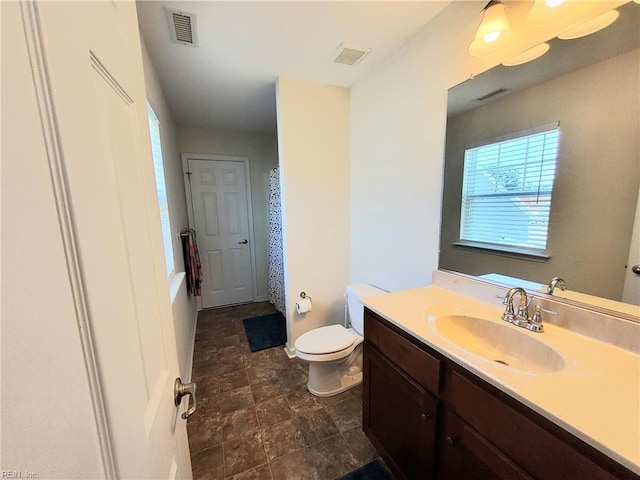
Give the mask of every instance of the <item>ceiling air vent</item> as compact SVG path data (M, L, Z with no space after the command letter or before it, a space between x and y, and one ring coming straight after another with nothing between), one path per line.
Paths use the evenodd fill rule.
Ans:
M197 47L197 41L196 16L182 11L166 9L166 14L169 27L171 40L175 43Z
M481 102L482 102L495 97L503 94L509 91L509 90L504 88L500 88L480 97L476 99L476 101Z
M339 47L334 56L333 62L348 65L354 65L361 61L363 57L367 55L371 49L367 47L356 46L351 44L342 43Z

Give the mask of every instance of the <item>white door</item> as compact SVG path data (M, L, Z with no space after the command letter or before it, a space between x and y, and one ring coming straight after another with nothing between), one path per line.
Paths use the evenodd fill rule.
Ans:
M33 303L41 301L37 289L48 290L64 284L70 286L75 309L66 317L28 319L43 328L42 344L45 348L47 322L75 329L56 349L61 351L81 343L82 366L86 371L85 386L70 392L58 386L53 377L47 384L29 385L36 380L24 375L20 390L39 389L43 406L55 397L70 412L78 411L78 421L63 425L71 433L84 422L83 399L89 396L98 454L105 478L154 478L191 477L185 421L180 418L180 409L174 405L174 381L179 372L154 179L147 121L145 92L135 2L23 2L21 6L23 28L17 29L19 35L26 36L33 78L19 88L35 90L39 103L40 123L27 129L11 132L10 144L23 145L44 140L47 149L40 168L27 173L33 177L51 176L56 205L40 204L57 217L59 231L39 239L38 251L48 258L63 244L67 270L37 269L30 298ZM40 477L94 476L67 463L57 469L40 471ZM86 443L71 447L63 440L55 450L32 451L32 457L67 455L61 451L77 449L82 465ZM28 367L45 371L59 360L56 356L40 357L41 347L32 352ZM68 413L49 414L36 434L46 445L48 432ZM28 271L30 257L3 258L4 264ZM14 205L25 212L22 222L29 224L28 212L38 205L27 198L26 205ZM19 164L20 158L8 158L8 166ZM84 438L87 432L77 431L72 437ZM20 415L28 430L28 415Z
M203 273L202 287L202 307L207 308L253 301L253 276L250 222L250 207L247 184L247 162L237 161L202 159L188 157L188 175L191 193L191 214L196 233Z
M631 240L623 290L622 302L640 305L640 274L634 272L634 267L640 267L640 190L639 190L635 217Z

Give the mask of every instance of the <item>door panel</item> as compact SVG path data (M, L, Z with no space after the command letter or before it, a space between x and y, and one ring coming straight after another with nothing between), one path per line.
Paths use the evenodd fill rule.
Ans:
M202 306L206 308L253 301L253 282L251 248L248 243L242 243L250 239L250 227L249 204L244 161L208 160L189 158L190 186L193 210L192 214L196 232L199 250L204 253L201 257L204 262L203 269L205 273L202 284Z
M202 195L202 209L205 213L204 217L205 225L205 234L208 236L216 236L220 235L220 228L218 214L218 210L217 197L215 193L207 193Z
M127 275L123 280L123 286L128 293L131 309L135 322L136 330L133 334L136 340L138 353L144 364L144 378L147 391L147 400L150 400L153 392L157 392L156 385L159 380L167 377L167 360L162 337L162 329L158 329L158 320L161 316L159 303L155 296L157 292L148 289L145 282L150 277L149 272L153 272L153 259L151 255L143 255L138 253L148 248L148 239L138 233L141 225L147 232L150 228L143 199L138 195L137 201L133 201L129 193L126 198L119 197L118 201L124 229L125 260L129 265ZM132 154L140 155L137 147L138 135L133 102L121 86L116 85L114 79L104 80L108 72L104 74L94 73L95 94L97 99L96 120L96 127L101 131L104 142L109 147L108 158L113 161L113 170L115 177L115 188L120 192L136 192L138 189L135 181L141 178L141 172L136 172L136 163L130 161Z
M98 367L101 398L106 408L96 405L97 415L105 415L109 426L107 442L113 452L118 478L168 478L173 472L190 478L186 426L173 402L173 381L178 375L178 364L155 185L146 113L146 98L135 7L135 2L43 2L35 4L33 28L39 31L46 53L46 80L51 96L51 107L54 112L56 135L73 224L73 238L79 257L85 306L88 311L90 336L95 348L95 361Z

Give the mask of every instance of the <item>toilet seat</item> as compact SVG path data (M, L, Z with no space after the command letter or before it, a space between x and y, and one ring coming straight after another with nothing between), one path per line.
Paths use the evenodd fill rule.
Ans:
M344 328L342 325L331 325L324 327L316 328L301 335L295 342L296 355L303 360L316 361L329 361L345 357L351 353L364 339L352 330Z

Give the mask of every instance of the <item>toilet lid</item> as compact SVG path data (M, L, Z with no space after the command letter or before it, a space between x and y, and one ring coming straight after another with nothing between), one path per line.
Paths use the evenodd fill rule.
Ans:
M295 343L295 348L303 353L320 355L337 352L345 349L352 345L356 339L355 335L341 325L331 325L314 329L305 333L298 338Z

